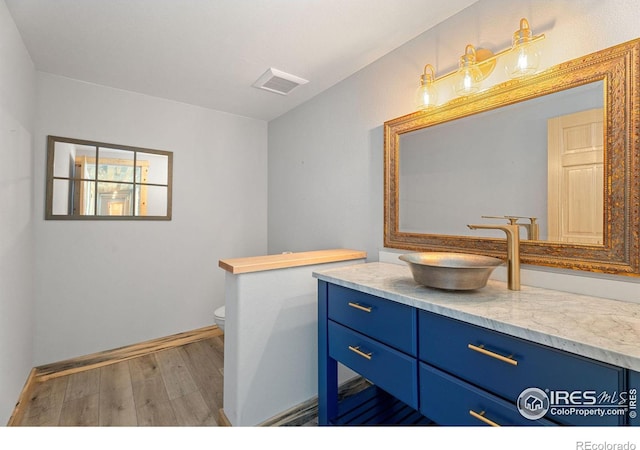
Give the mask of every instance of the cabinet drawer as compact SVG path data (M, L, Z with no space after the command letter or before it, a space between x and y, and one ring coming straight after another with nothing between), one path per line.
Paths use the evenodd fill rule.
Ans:
M380 388L391 394L411 407L417 409L417 360L381 343L329 320L328 324L329 342L329 356L357 372Z
M329 318L348 327L365 334L413 356L417 356L416 347L417 343L416 334L417 323L416 310L412 307L361 292L335 285L329 285L329 295L328 314Z
M617 395L624 387L624 370L619 368L489 330L442 316L420 310L419 317L419 359L500 396L513 403L526 388L535 388L557 392L560 396L555 404L559 406L587 406L589 399L582 399L581 393L585 391ZM591 416L573 414L562 416L546 416L561 423L580 425L617 425L625 422L622 416ZM565 393L579 392L570 400Z
M554 425L553 423L544 419L532 420L523 417L518 411L515 405L488 393L428 365L420 362L420 412L427 417L440 425L451 426L460 426L493 425L507 426ZM482 418L476 417L481 414Z

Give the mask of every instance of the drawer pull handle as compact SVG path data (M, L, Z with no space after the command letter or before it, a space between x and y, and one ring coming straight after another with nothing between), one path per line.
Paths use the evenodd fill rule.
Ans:
M356 302L349 302L348 305L354 308L370 313L372 312L372 307L368 306L363 306Z
M486 411L482 411L479 413L474 412L476 411L470 410L469 409L469 414L475 418L479 420L488 425L495 427L500 427L501 425L489 419L484 416L485 412Z
M494 358L512 365L517 366L519 361L512 359L511 355L507 357L490 351L485 349L484 345L476 346L472 344L468 344L468 348L475 351Z
M372 358L372 352L366 353L359 349L361 348L358 346L353 346L349 345L348 348L355 353L369 360L373 359Z

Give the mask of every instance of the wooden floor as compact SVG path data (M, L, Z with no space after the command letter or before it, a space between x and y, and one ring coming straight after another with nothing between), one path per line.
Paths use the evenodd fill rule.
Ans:
M140 356L129 360L37 382L26 405L20 426L217 426L216 419L222 404L223 382L223 335Z

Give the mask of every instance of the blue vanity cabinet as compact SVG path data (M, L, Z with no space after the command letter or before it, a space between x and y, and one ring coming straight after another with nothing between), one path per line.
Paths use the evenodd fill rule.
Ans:
M319 425L343 424L343 404L338 401L337 363L342 363L373 383L378 391L402 404L392 408L407 408L402 417L410 415L417 424L433 422L442 425L584 425L589 426L639 424L639 419L615 414L599 416L576 413L564 414L550 411L555 401L560 406L581 408L590 406L593 395L581 397L583 392L617 395L629 388L640 389L640 373L630 371L403 304L398 302L318 280L318 387ZM545 406L537 409L536 402L547 395L547 414L537 419L522 413L517 403L532 405L533 411L545 411ZM352 404L349 414L356 425L360 413ZM367 406L369 412L382 408L378 403Z
M319 281L318 287L319 359L319 426L337 423L340 413L337 398L337 362L341 363L358 373L386 393L400 401L402 405L390 405L391 409L413 409L413 414L409 411L398 416L421 416L417 413L418 405L417 312L414 308L347 288ZM383 408L377 404L367 409Z
M625 416L619 415L581 415L577 410L597 409L592 405L597 403L594 398L602 392L615 396L623 390L626 371L621 368L589 359L450 318L425 311L419 311L419 357L421 361L472 386L478 387L486 393L511 403L519 421L525 418L515 408L518 399L523 392L535 389L545 393L550 403L549 412L545 417L561 424L593 426L606 425L624 425ZM425 379L434 380L434 376L421 377L421 411L427 415L431 413L429 398L433 389L422 384ZM453 384L449 384L454 391Z

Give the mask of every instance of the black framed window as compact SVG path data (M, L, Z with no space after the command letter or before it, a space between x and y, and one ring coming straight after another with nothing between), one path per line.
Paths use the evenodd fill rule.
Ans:
M52 136L48 136L47 171L46 219L107 220L171 220L173 152Z

